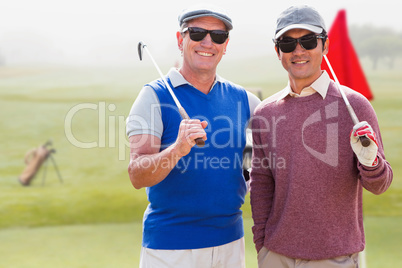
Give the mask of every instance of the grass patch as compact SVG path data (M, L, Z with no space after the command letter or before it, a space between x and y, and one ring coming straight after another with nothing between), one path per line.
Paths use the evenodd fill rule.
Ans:
M400 258L401 244L402 231L400 227L402 224L402 217L398 216L399 217L365 217L364 223L366 231L366 253L367 267L374 268L387 268L402 267L402 259Z
M142 224L139 220L131 223L113 224L99 224L29 228L14 228L0 230L0 240L3 244L0 248L0 267L27 268L48 268L95 267L100 268L121 267L137 267L140 258ZM400 244L402 217L365 217L365 224L367 241L366 256L367 265L371 268L388 268L401 267L402 261L398 257L400 253ZM249 218L245 218L246 267L257 267L257 256L252 239L251 227L253 221Z
M103 267L107 268L112 267L136 267L138 263L141 246L141 222L134 223L91 225L60 226L54 227L26 228L21 228L9 229L0 231L0 239L2 243L0 250L0 267L26 268L83 267Z

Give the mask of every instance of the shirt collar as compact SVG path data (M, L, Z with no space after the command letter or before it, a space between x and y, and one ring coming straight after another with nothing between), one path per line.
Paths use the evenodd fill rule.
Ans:
M168 74L168 76L174 88L178 87L179 86L187 84L193 86L192 84L188 82L176 68L171 68ZM211 88L212 89L218 81L219 82L221 83L224 82L224 79L217 74L216 75L215 80Z
M315 81L308 87L304 88L299 96L299 97L303 97L303 91L311 91L318 92L324 100L327 94L330 82L330 78L327 72L324 70L319 78ZM294 97L294 94L290 86L290 84L288 81L288 85L281 91L277 101L279 101L283 99L287 96L289 95L293 95ZM312 94L307 94L310 95Z

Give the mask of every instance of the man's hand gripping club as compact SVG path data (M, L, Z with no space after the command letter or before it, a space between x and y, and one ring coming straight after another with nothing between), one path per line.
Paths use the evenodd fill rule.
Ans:
M181 157L186 155L190 152L192 147L196 144L196 139L200 138L205 141L207 138L206 133L204 129L207 127L208 123L205 121L201 121L197 119L185 119L181 121L179 129L178 136L174 145L175 149L176 147L177 152Z
M375 133L370 125L366 121L362 121L354 126L350 136L350 140L351 146L359 161L362 165L371 167L377 165L377 159L378 145ZM359 139L360 136L365 136L370 139L370 145L366 147L362 145Z

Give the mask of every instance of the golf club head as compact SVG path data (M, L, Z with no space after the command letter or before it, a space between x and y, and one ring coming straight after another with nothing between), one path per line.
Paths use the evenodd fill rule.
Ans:
M145 46L141 40L138 44L138 53L140 61L142 61L143 47Z

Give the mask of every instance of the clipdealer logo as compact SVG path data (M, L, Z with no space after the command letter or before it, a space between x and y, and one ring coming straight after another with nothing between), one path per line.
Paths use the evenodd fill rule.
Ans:
M119 160L126 160L126 150L131 148L126 136L125 129L126 120L125 116L107 115L107 112L114 112L117 107L113 104L106 105L105 101L97 103L82 103L71 108L68 112L65 118L65 133L68 140L71 144L79 148L88 149L97 147L102 148L107 147L114 148L118 148ZM324 107L324 111L320 109L311 114L303 123L301 127L301 132L303 147L313 156L323 162L333 167L338 166L338 139L339 127L337 122L330 122L326 123L326 132L325 137L321 140L326 143L324 152L315 149L306 142L309 140L309 127L316 127L313 125L338 117L338 100ZM98 126L96 139L91 141L82 141L73 132L73 118L85 110L94 111L97 115ZM272 132L272 140L270 145L260 145L263 147L272 146L274 149L277 145L277 141L282 138L277 136L277 130L279 125L286 122L286 116L281 116L278 118L272 117L272 124L268 123L268 118L258 118L266 126L256 131L263 132ZM267 165L273 168L286 168L286 163L285 159L275 153L270 152L266 159L258 163L254 159L252 165ZM232 135L230 141L223 144L216 142L216 133L210 137L214 145L219 147L234 146L235 142ZM208 159L209 165L221 167L226 167L227 163L225 159L219 161L216 159ZM130 120L135 120L145 126L147 123L144 119L137 116L137 117ZM234 130L230 127L219 132L225 131L229 133ZM215 118L215 120L226 120L230 121L230 118ZM236 158L235 163L242 162ZM155 106L151 111L155 113ZM207 127L206 132L211 131Z

